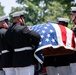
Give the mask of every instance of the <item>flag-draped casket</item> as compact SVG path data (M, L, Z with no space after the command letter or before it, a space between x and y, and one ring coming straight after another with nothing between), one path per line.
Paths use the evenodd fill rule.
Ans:
M41 37L41 39L39 43L39 45L37 49L34 53L35 58L41 63L43 63L43 60L44 56L51 56L62 55L74 53L75 49L75 43L74 39L75 41L75 36L73 32L73 31L68 28L61 25L60 25L53 23L45 23L47 24L42 24L31 26L29 26L31 30L33 30L39 33Z

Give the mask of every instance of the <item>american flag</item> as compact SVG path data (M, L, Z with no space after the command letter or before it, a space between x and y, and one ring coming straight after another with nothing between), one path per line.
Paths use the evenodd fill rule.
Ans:
M62 46L68 49L75 50L75 44L74 39L75 37L73 32L71 32L73 31L68 28L61 25L60 25L53 23L46 23L44 24L40 24L32 26L29 26L31 30L33 30L39 33L41 37L41 39L39 43L39 45L37 49L34 54L35 58L42 64L44 59L44 56L42 54L42 49L44 49L50 47L57 48L61 46Z

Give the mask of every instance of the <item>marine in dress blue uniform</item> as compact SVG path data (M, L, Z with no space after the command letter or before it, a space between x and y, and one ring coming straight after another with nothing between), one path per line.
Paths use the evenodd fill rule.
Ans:
M76 75L76 52L70 56L70 65L72 73L72 75ZM76 37L76 7L71 7L71 18L74 24L72 28L73 32L74 31ZM76 40L75 38L75 42L76 44Z
M14 49L13 62L13 66L14 66L16 71L16 75L26 75L24 74L29 75L34 75L34 65L37 64L37 61L34 56L34 52L37 48L41 37L40 37L39 33L35 32L36 31L31 30L25 25L23 24L25 24L24 19L24 11L19 11L21 12L16 12L12 14L11 14L13 18L13 22L12 27L11 25L6 33L6 38L10 46ZM10 50L11 52L13 51L11 50Z
M12 56L13 53L8 51L10 49L12 49L7 43L5 36L8 28L8 16L2 16L1 18L0 16L0 20L3 27L0 29L3 30L1 35L2 37L0 44L1 42L2 44L0 47L2 46L1 55L1 64L2 68L5 72L5 75L15 75L14 72L15 74L15 70L13 70L12 65L13 67L12 63L12 59L13 61Z
M3 66L2 59L3 61L2 57L3 53L1 52L4 50L6 50L5 41L5 34L8 28L7 20L8 20L7 16L0 16L0 75L4 75L5 74L3 70ZM6 65L6 62L5 63Z
M69 55L59 55L57 56L50 56L44 57L44 65L46 68L47 74L50 75L59 75L57 74L62 75L69 75L70 71L70 69L69 64L70 66L69 59ZM61 25L66 26L67 28L69 20L70 19L60 17L56 19L58 19L58 24Z

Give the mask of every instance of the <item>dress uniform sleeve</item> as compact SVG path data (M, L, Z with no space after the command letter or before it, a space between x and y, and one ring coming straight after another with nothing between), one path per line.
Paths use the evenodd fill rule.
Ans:
M22 32L28 39L29 37L32 44L35 48L35 50L38 46L41 38L39 33L32 30L28 30L30 29L28 27L24 27L24 30L23 28Z
M76 37L76 28L73 27L72 30L74 33Z
M14 50L10 45L6 39L5 37L5 47L8 51L13 52L14 52Z

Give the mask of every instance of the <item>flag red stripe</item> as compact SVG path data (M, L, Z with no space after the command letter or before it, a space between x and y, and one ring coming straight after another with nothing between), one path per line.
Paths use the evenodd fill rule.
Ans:
M61 32L62 40L64 45L66 45L66 37L67 39L66 34L66 28L61 25L59 25Z
M75 36L73 32L72 33L72 41L71 39L72 42L71 47L75 48Z

